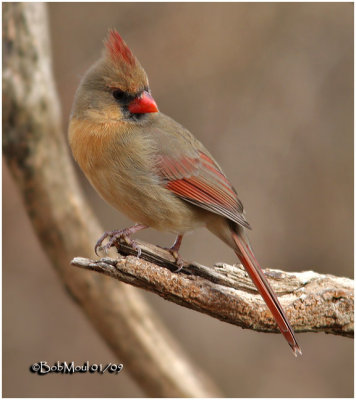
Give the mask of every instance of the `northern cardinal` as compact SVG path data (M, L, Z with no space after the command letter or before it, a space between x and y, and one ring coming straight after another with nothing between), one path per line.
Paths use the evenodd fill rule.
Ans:
M136 222L133 227L104 234L95 246L96 251L105 238L109 239L105 249L113 245L120 236L130 240L131 235L141 229L151 227L161 231L169 231L177 234L176 242L170 250L180 266L181 262L178 252L183 234L200 226L204 226L234 250L272 313L282 333L296 355L301 352L292 328L276 296L268 282L252 251L244 229L250 227L243 214L243 206L235 190L218 164L205 147L193 135L174 120L160 112L151 94L146 73L136 58L116 31L111 29L105 42L105 51L102 57L91 67L82 80L76 93L69 128L69 139L74 157L93 186L106 201Z

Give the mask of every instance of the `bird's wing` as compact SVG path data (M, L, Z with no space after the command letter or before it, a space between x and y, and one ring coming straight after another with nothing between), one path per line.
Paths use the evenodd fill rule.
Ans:
M161 177L164 185L168 189L177 196L186 201L212 212L223 216L249 229L250 227L243 214L243 206L241 202L238 198L235 190L221 169L212 157L200 142L193 138L189 132L185 131L183 135L176 135L168 137L166 134L156 136L159 149L156 158L156 170ZM170 142L168 146L167 140Z

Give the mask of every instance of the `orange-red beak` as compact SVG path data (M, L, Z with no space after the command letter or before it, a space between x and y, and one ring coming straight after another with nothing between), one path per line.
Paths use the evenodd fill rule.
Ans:
M128 106L128 110L132 113L136 114L149 113L158 112L158 108L152 96L146 91L144 91L141 95L133 100Z

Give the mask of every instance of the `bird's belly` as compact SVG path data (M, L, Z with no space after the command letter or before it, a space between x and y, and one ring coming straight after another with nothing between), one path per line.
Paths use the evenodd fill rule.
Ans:
M139 179L125 179L121 176L117 175L114 182L111 174L107 175L106 170L101 170L97 168L94 174L87 175L88 179L103 198L112 206L130 218L136 223L140 223L161 231L167 231L177 233L183 233L205 225L202 217L205 211L194 206L178 198L167 189L158 183L139 181Z

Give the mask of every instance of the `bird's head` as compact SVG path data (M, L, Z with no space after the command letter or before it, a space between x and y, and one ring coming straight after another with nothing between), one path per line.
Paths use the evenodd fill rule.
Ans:
M103 57L91 67L82 80L77 92L73 107L72 116L106 123L112 121L119 122L117 121L135 122L143 120L153 113L158 112L157 106L150 92L147 75L142 67L116 30L110 30L105 42L105 51Z

